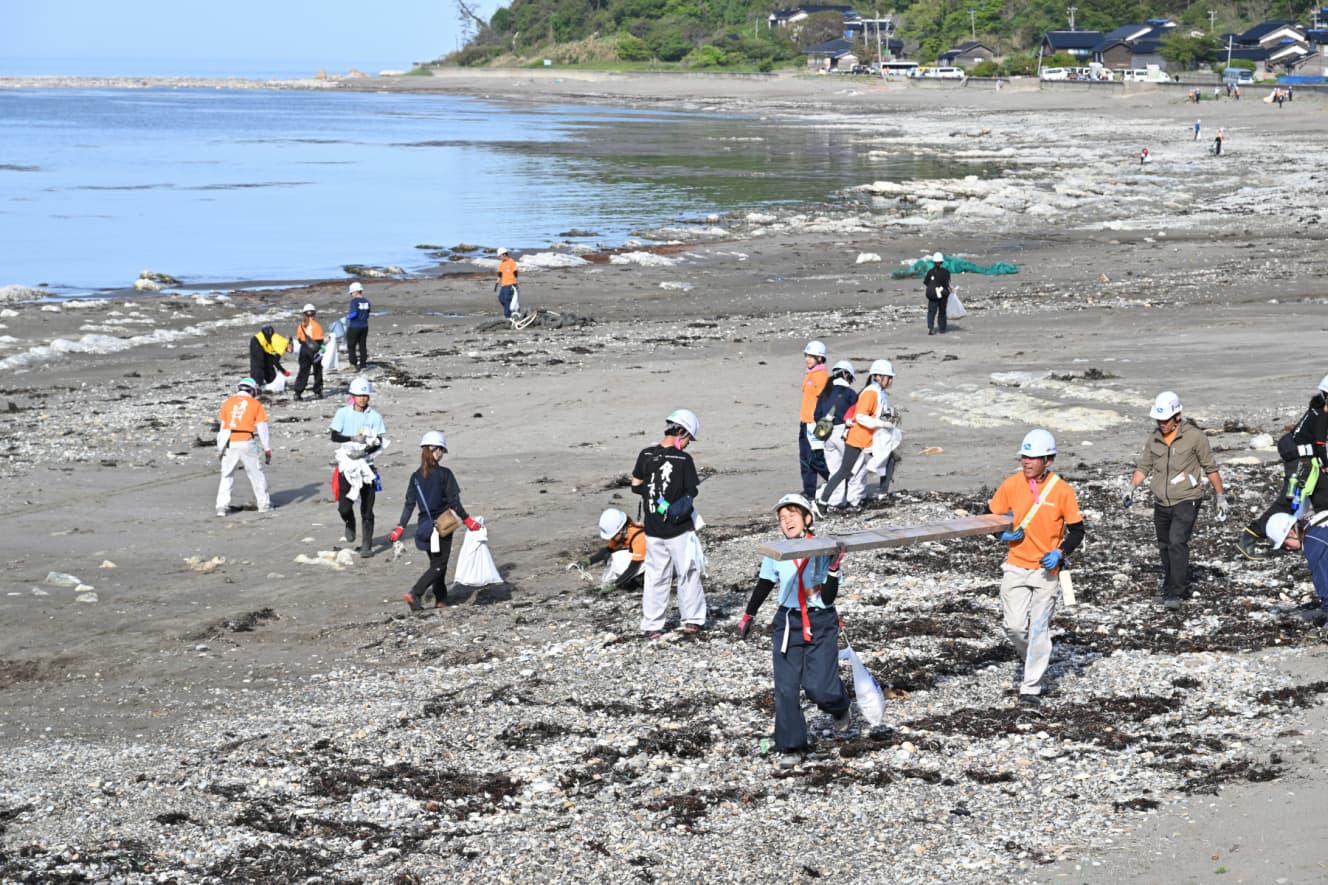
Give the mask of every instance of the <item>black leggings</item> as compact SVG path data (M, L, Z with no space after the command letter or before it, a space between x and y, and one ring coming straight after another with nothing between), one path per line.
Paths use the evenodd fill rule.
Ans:
M449 536L440 540L440 550L436 552L428 551L429 559L429 567L411 588L411 595L417 600L422 600L426 593L432 591L436 604L446 601L447 591L445 580L453 536Z
M338 511L344 523L352 529L355 525L355 506L356 502L349 497L350 485L344 476L339 476L340 494L338 502ZM375 486L372 482L361 485L358 501L359 501L361 518L366 525L372 525L374 521L374 507L376 496Z
M820 504L828 504L837 486L842 482L847 482L854 473L862 449L846 444L845 443L843 459L838 470L827 482L819 499Z

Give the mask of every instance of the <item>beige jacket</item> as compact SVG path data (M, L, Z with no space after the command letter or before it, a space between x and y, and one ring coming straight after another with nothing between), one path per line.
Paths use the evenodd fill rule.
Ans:
M1167 507L1183 501L1202 500L1205 496L1204 477L1218 470L1208 439L1202 430L1187 420L1183 420L1171 445L1166 444L1160 431L1155 429L1147 438L1136 468L1146 476L1151 476L1150 488L1157 503Z

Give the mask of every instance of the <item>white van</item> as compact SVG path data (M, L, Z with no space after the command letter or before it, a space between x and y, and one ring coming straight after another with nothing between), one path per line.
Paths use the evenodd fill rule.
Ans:
M966 78L966 74L962 68L945 66L932 69L928 72L928 76L941 79L945 79L962 80Z
M1253 85L1254 80L1252 71L1242 68L1225 68L1222 77L1223 82L1238 85Z
M1150 66L1145 69L1124 70L1122 79L1126 82L1152 82L1159 83L1172 81L1170 77L1156 66Z
M1056 81L1067 80L1069 77L1069 70L1065 68L1055 67L1050 68L1044 68L1041 70L1040 79L1048 81Z

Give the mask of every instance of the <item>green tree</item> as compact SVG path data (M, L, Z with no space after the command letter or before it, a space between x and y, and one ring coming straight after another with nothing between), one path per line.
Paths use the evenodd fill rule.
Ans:
M812 14L800 24L796 34L796 41L800 49L805 49L843 36L845 30L843 16L840 12L828 11Z
M619 37L617 47L617 54L619 59L625 61L647 61L652 57L650 48L643 40L630 34L624 34Z
M1212 35L1206 34L1194 36L1188 31L1181 33L1182 29L1178 27L1163 39L1159 48L1159 55L1169 63L1181 65L1187 69L1193 69L1201 63L1210 63L1217 58L1219 47L1218 41Z

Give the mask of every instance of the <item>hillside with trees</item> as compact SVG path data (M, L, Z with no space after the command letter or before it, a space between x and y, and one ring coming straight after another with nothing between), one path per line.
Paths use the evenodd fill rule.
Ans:
M515 0L484 20L466 0L454 0L467 40L465 47L436 62L463 66L491 64L518 65L550 59L559 64L643 63L705 68L769 69L802 59L803 49L842 35L843 17L838 13L817 13L793 28L769 28L767 22L770 11L798 4L765 0ZM1030 64L1045 31L1069 28L1066 0L897 0L880 6L845 3L865 18L890 15L908 58L927 63L956 44L975 37L1006 58L1005 72L1015 73ZM1156 18L1169 18L1206 35L1177 50L1197 53L1198 60L1216 44L1217 35L1271 19L1305 19L1316 4L1307 0L1217 0L1209 5L1176 0L1149 3L1136 0L1085 0L1073 8L1075 29L1103 31Z

